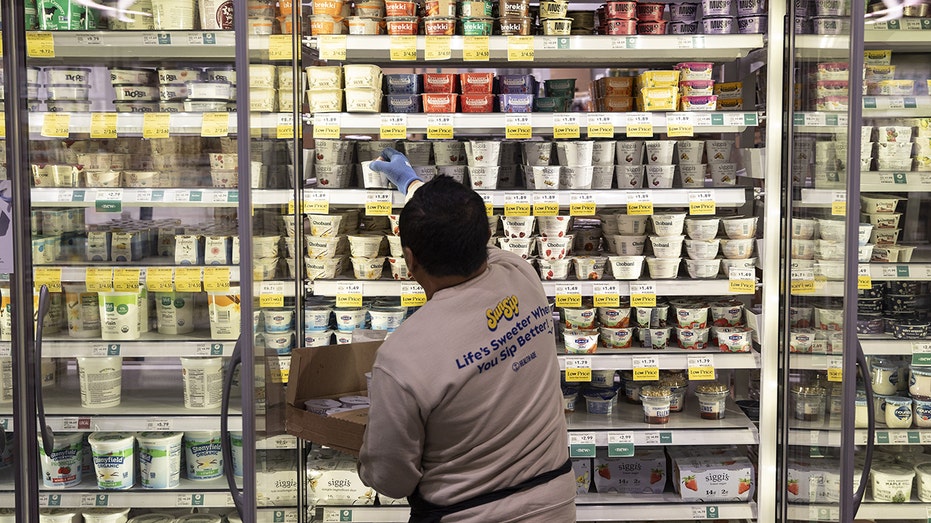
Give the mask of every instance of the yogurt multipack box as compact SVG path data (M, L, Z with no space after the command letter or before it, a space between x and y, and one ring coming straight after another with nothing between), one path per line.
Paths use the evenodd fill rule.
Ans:
M636 455L632 457L618 458L608 457L606 448L599 448L594 461L594 469L593 478L597 492L602 493L612 492L636 494L660 494L665 490L667 463L666 454L662 448L637 448Z
M357 472L357 462L349 456L337 454L330 456L323 456L308 461L307 466L308 489L311 505L370 505L374 503L376 492L372 489L364 485Z
M756 483L753 465L748 458L737 455L716 457L681 457L673 458L672 472L676 490L683 500L703 502L720 501L740 501L745 502L753 498Z

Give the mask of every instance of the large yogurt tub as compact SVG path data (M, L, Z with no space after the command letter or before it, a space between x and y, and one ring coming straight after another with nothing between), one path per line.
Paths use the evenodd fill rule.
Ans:
M91 509L83 509L82 513L85 523L127 523L130 508L93 508Z
M87 436L92 451L94 468L96 473L98 488L106 490L131 488L134 483L135 475L134 436L128 433L96 432Z
M43 471L43 485L48 488L62 488L74 486L80 483L82 479L83 445L83 433L67 433L63 434L56 434L53 439L53 449L47 451L43 447L43 439L38 437L40 459Z
M926 462L915 465L914 470L916 475L917 491L918 498L923 502L931 502L931 462Z
M141 485L145 488L160 489L176 488L180 483L182 432L144 432L137 435Z
M916 471L899 465L874 464L871 473L871 482L873 501L878 502L885 502L904 503L910 501L913 481L916 475Z

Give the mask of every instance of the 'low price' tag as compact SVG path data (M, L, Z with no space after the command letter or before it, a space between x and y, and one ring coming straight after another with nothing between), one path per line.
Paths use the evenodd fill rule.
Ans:
M570 193L570 216L594 216L596 213L596 207L595 198L593 194L587 192L583 193Z
M405 114L382 114L380 117L380 139L384 140L395 139L405 139L407 136L407 119Z
M708 355L698 356L688 356L688 380L715 380L715 374L712 355Z
M648 138L653 136L653 121L651 113L628 113L626 131L627 136L633 138L639 137Z
M872 282L869 264L859 264L858 267L858 271L857 290L868 290L872 288Z
M627 215L652 215L654 211L652 195L649 191L633 191L628 192L627 209Z
M688 193L689 201L689 214L694 216L697 215L714 215L716 212L716 206L713 195L711 191L691 191Z
M593 284L593 304L597 307L619 307L620 300L619 285L616 281L611 283L597 283Z
M658 358L654 356L647 356L643 357L632 357L633 375L634 381L654 381L659 379L659 365Z
M734 267L729 268L729 292L737 294L755 294L755 277L754 270Z
M609 113L589 113L587 116L587 132L588 138L613 138L615 134L615 128L612 115Z
M591 357L571 357L565 359L565 364L566 382L590 382L592 375Z
M577 283L571 283L567 284L556 284L555 301L556 307L561 307L576 308L581 307L582 296L581 295L581 285Z
M559 202L556 194L549 192L535 192L533 195L533 207L532 211L534 216L538 216L553 217L558 216L559 210Z
M404 283L401 287L401 305L404 307L416 307L424 305L428 299L422 286L416 283Z
M337 307L361 307L362 303L362 284L355 282L341 282L337 284L336 301Z
M531 216L531 211L530 196L525 193L506 193L504 196L504 215L508 217L515 216Z
M530 113L526 114L505 114L505 134L506 139L530 139L532 135L532 121Z
M656 307L656 287L654 282L640 281L642 282L630 283L630 301L632 307Z

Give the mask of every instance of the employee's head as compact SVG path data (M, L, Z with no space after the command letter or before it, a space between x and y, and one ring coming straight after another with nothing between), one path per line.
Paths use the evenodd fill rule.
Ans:
M487 261L487 245L490 235L484 200L475 192L447 176L438 176L416 190L401 212L399 226L402 247L409 249L420 267L431 276L470 276Z

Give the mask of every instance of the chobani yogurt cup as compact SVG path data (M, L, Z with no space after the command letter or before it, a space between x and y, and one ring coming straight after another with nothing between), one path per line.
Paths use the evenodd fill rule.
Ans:
M128 433L96 432L87 437L91 447L98 488L106 490L132 488L135 477L134 461L134 436Z
M144 432L137 435L138 447L138 456L140 472L140 482L144 488L161 489L176 488L180 483L181 450L182 432Z
M61 433L54 436L54 449L47 453L43 446L43 441L41 437L38 438L39 452L43 475L43 485L48 488L62 488L69 487L79 484L82 479L81 465L83 458L83 433Z
M185 452L187 479L195 481L209 480L223 476L220 431L190 431L184 433L183 442Z
M109 356L105 357L77 357L82 408L103 408L114 407L120 404L121 398L122 358L118 356Z

